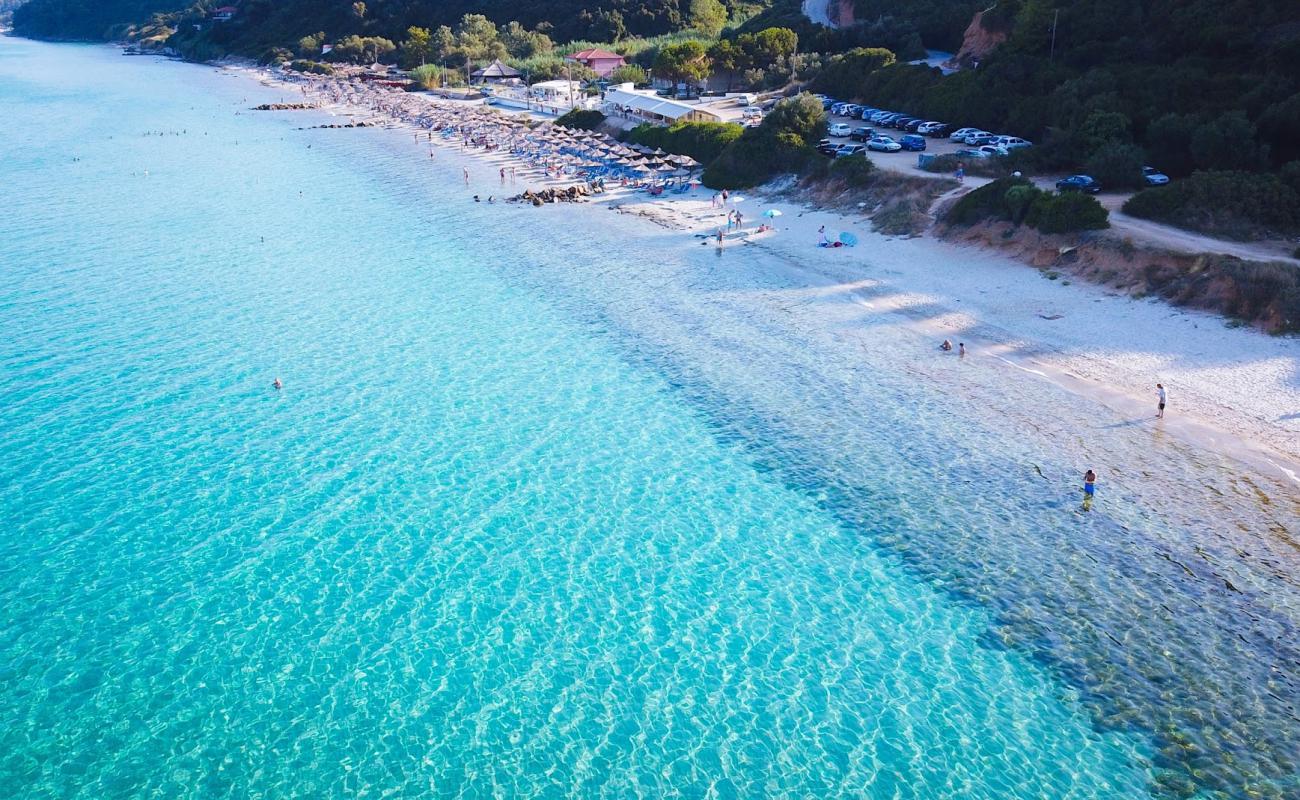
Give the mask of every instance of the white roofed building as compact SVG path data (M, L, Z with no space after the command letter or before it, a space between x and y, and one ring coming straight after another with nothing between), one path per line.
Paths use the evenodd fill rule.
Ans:
M605 94L604 103L607 113L614 116L634 117L653 122L671 123L679 121L702 122L722 122L722 116L711 109L697 102L691 102L662 97L651 91L636 90L631 82L609 87Z

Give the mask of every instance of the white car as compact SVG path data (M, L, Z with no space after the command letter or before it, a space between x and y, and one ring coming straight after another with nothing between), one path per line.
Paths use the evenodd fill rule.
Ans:
M1168 176L1149 166L1144 166L1142 170L1144 182L1149 186L1160 186L1168 184L1171 180Z
M917 127L916 133L922 135L927 135L939 128L944 124L936 121L928 121Z
M834 137L848 137L851 131L849 124L844 123L834 123L829 126L828 131L828 135Z
M986 137L991 137L994 135L986 131L978 130L968 134L961 141L968 145L975 145L978 139Z
M897 152L902 150L902 145L888 137L875 137L868 141L867 146L870 150L881 152Z
M952 132L949 136L950 140L963 142L968 135L979 132L979 128L963 127Z
M1010 151L1006 147L999 145L984 145L975 149L985 154L983 157L1003 157L1009 155Z
M1032 142L1018 137L1010 136L1000 136L991 144L1010 150L1032 146Z
M761 108L757 106L752 105L742 109L742 117L745 119L761 119L763 115Z

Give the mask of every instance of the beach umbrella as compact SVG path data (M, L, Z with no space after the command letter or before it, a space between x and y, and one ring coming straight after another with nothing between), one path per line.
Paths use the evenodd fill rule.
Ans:
M769 209L763 212L763 216L767 218L775 218L781 216L783 212L777 209Z
M853 234L849 232L841 232L838 238L840 242L849 247L855 246L858 242L858 238Z

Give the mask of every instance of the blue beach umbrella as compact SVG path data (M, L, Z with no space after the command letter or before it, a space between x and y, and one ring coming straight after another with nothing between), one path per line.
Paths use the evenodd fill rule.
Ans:
M840 242L849 247L855 246L858 242L858 238L853 234L849 232L841 232L838 238Z

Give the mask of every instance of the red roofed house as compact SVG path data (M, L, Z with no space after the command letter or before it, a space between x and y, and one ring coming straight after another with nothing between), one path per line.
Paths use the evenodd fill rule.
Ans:
M597 48L593 48L576 52L565 56L565 60L578 63L591 69L600 77L607 77L618 67L626 64L626 60L619 54Z

